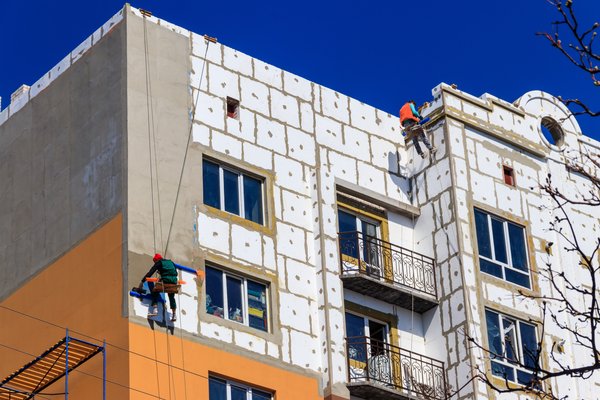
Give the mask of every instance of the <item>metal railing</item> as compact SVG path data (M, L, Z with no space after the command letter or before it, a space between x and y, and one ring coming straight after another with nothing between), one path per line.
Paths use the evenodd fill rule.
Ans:
M434 269L434 259L418 253L379 239L374 237L364 235L360 232L339 232L341 274L358 273L392 284L404 286L413 290L437 297L436 279Z
M363 336L346 338L348 377L350 383L364 382L383 386L390 389L419 398L438 400L445 400L448 393L443 362L379 341Z

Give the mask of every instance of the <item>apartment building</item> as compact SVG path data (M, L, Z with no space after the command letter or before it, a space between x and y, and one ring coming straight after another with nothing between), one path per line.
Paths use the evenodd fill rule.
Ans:
M67 391L73 398L164 399L393 399L500 398L483 384L471 379L479 365L494 379L522 384L532 372L515 367L509 356L492 359L466 341L467 334L485 346L515 347L521 356L541 338L541 303L517 297L519 289L535 294L549 289L535 271L548 260L565 270L579 266L574 255L561 251L560 238L548 230L548 201L536 186L551 172L562 191L570 192L587 183L563 165L566 150L598 151L600 144L583 135L573 116L555 97L535 90L510 103L487 94L478 98L443 83L432 90L432 101L424 111L430 118L428 132L438 151L430 158L420 159L411 144L403 141L397 117L127 5L33 85L19 89L0 115L0 247L4 256L0 264L0 399L24 399L43 387L40 395ZM159 252L179 264L182 284L174 323L170 308L159 304L159 317L146 318L150 301L130 294ZM589 399L600 381L552 382L553 393ZM575 222L598 238L599 216L584 208L573 210ZM576 362L573 339L546 329L545 346L564 338L564 361ZM82 341L81 365L76 368L65 357L65 338ZM549 255L548 242L558 243Z

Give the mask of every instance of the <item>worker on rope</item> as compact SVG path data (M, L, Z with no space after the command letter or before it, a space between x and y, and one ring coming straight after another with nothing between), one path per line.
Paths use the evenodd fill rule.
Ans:
M431 154L436 153L436 148L432 146L427 137L424 129L418 124L423 118L416 109L416 104L414 100L410 100L401 107L400 112L400 122L402 126L412 140L418 154L423 158L426 158L419 144L419 139L423 142Z
M138 288L138 291L143 291L143 285L147 278L149 278L156 272L158 272L160 276L159 282L163 285L178 285L178 273L173 262L170 260L163 258L161 254L156 253L153 258L154 264L148 272L143 278ZM148 311L148 317L156 316L158 315L157 304L160 299L160 291L151 291L152 299L151 306ZM175 293L171 292L167 292L170 306L172 314L171 321L176 321L176 308Z

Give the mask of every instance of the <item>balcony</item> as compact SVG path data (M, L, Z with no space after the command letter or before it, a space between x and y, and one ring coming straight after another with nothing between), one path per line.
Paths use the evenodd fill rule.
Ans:
M427 311L438 304L434 262L431 258L370 236L366 236L359 232L343 232L339 234L341 274L344 287L362 294L421 313Z
M347 386L350 392L354 396L372 400L396 400L419 399L446 400L448 391L446 383L444 363L383 342L378 341L365 337L351 337L346 339L348 363L348 381Z

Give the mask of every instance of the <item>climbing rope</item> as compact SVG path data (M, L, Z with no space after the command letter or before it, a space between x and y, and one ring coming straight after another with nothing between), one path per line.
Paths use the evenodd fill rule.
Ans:
M190 143L192 137L193 127L200 92L206 64L206 58L209 47L213 40L210 40L205 34L205 41L207 42L200 76L199 80L199 84L195 99L193 104L191 121L186 145L179 178L177 188L174 205L168 232L166 243L164 250L165 258L168 252L168 248L170 241L171 234L179 197L183 175L187 159Z

